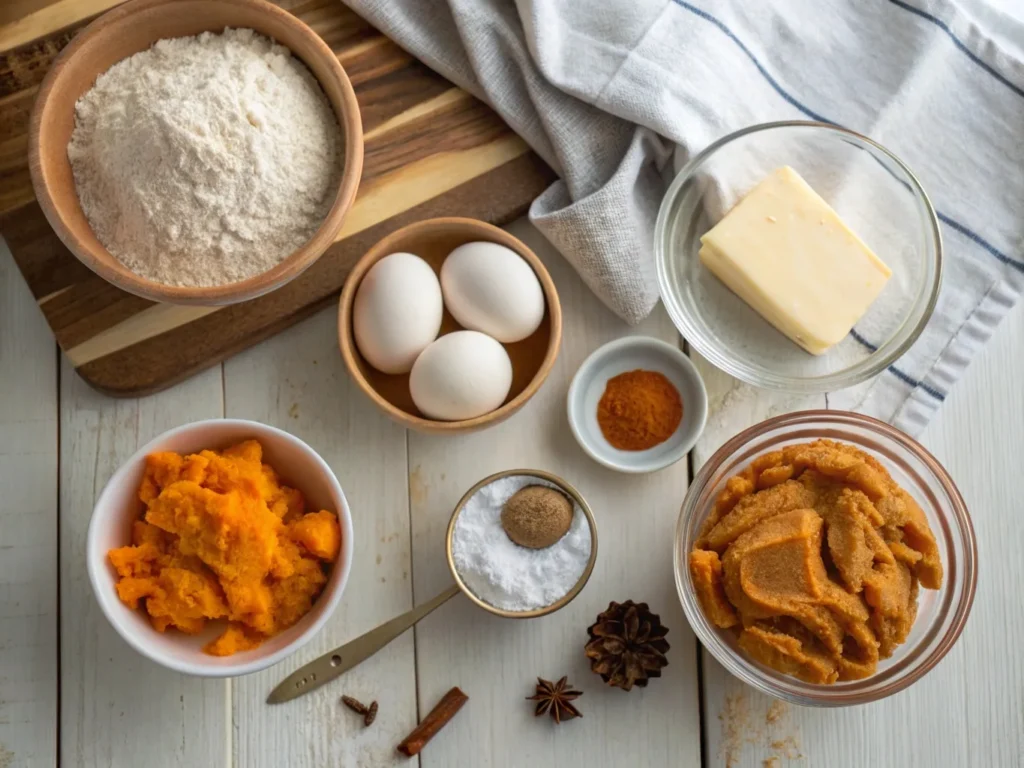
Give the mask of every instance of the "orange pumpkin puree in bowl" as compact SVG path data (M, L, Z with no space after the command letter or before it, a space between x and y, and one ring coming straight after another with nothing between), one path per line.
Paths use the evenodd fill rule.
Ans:
M111 550L108 556L118 574L117 591L121 600L135 610L141 602L153 626L161 632L173 627L189 635L201 632L208 620L227 619L226 631L203 648L209 654L223 656L256 647L267 638L293 625L309 611L327 581L327 567L337 559L342 536L336 514L325 510L307 512L303 493L281 484L273 468L263 463L261 443L251 439L219 452L206 450L185 456L169 451L149 455L138 495L146 510L133 525L132 545Z
M921 508L876 459L853 446L820 439L759 456L747 469L727 481L689 556L690 575L704 614L712 624L738 633L738 646L760 663L810 683L825 684L868 677L876 671L879 660L888 657L907 639L916 616L918 587L939 589L944 572L936 541Z

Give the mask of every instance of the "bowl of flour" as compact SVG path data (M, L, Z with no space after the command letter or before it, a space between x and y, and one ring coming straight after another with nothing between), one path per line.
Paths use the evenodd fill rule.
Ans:
M448 564L456 583L472 602L494 614L510 618L531 618L550 614L571 602L585 587L596 562L597 550L596 522L588 505L576 489L558 476L538 470L519 469L500 472L483 479L469 490L458 503L448 526L446 544ZM535 486L550 488L561 493L572 502L573 512L569 528L559 540L549 546L535 549L518 545L508 536L501 519L504 506L518 491Z
M132 0L95 20L68 45L41 85L30 123L30 169L38 203L60 239L87 267L122 290L159 302L218 306L248 300L278 288L302 273L335 241L355 197L362 167L363 145L359 109L351 83L332 52L312 29L284 10L261 0Z

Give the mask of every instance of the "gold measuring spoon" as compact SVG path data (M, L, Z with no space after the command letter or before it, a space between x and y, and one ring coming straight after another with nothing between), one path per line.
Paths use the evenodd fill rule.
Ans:
M478 606L494 614L508 618L533 618L553 613L571 602L585 586L594 568L598 548L596 523L590 507L574 487L555 475L538 470L517 469L500 472L486 477L467 491L457 504L448 526L445 546L448 565L456 583L431 600L383 624L342 646L325 654L300 668L283 680L269 695L266 703L275 704L291 700L310 692L335 679L376 653L415 624L461 591ZM590 557L580 578L569 592L551 605L531 611L510 611L495 607L481 600L464 584L456 568L452 554L452 540L456 520L469 499L484 486L508 476L529 476L551 483L569 496L585 515L590 529L591 543Z

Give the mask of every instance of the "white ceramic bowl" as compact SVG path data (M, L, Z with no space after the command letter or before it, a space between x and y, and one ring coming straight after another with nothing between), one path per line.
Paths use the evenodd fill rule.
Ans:
M629 336L605 344L590 355L579 368L570 386L567 405L570 428L578 443L591 458L608 468L627 473L645 473L663 469L684 457L697 441L705 425L708 407L706 391L698 370L680 349L658 339L641 336ZM597 407L609 379L619 374L638 369L657 371L666 376L680 394L683 404L683 418L678 428L669 439L651 449L640 451L624 451L616 449L605 439L597 422Z
M104 614L121 637L138 652L161 665L178 672L205 677L230 677L256 672L277 663L307 643L322 628L337 605L347 583L353 555L353 536L350 510L339 482L326 462L305 442L277 428L246 420L218 419L187 424L165 432L138 450L109 480L94 507L87 538L87 568L93 590ZM207 449L221 449L249 438L258 440L264 448L264 462L273 466L285 483L302 491L310 505L337 513L343 535L340 555L330 572L327 584L309 613L292 627L272 637L256 648L221 658L204 653L201 648L223 630L224 622L210 622L200 635L189 636L172 629L162 634L153 628L143 610L131 610L118 598L115 587L117 576L107 557L108 550L130 544L132 522L139 518L140 506L137 496L147 455L161 450L189 453Z

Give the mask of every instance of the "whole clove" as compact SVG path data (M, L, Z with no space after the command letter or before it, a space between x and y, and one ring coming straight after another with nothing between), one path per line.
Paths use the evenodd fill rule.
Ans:
M341 698L341 702L350 709L360 715L367 715L369 711L368 707L358 700L351 696L343 695ZM373 705L377 705L375 701Z

